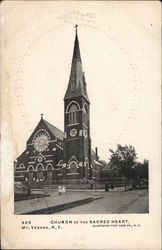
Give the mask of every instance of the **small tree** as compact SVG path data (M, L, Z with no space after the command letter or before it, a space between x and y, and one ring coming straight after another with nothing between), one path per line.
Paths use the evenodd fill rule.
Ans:
M136 159L137 159L137 155L135 150L133 146L129 145L130 146L124 145L126 146L122 146L119 144L117 146L117 150L115 151L111 150L113 149L108 150L113 154L111 154L110 159L115 166L116 166L118 170L122 172L125 178L125 190L126 188L127 182L130 178L132 171L131 171Z
M144 163L142 163L138 162L135 168L136 172L136 174L139 178L143 178L148 179L148 161L146 160L144 160Z

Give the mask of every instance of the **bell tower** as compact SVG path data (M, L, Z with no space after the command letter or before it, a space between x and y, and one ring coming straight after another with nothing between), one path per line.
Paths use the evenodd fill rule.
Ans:
M90 177L91 173L91 151L90 128L90 104L89 99L87 93L87 86L84 73L82 69L82 62L80 52L77 30L78 24L74 27L76 28L74 47L72 59L71 70L68 84L64 99L64 162L65 174L67 179L86 179Z

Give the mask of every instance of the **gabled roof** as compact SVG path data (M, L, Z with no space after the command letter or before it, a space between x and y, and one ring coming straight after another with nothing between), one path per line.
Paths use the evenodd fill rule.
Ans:
M59 129L50 123L43 119L43 118L42 116L39 122L29 138L27 142L27 144L30 143L32 143L34 137L37 132L42 129L45 130L49 130L49 132L55 137L53 138L57 138L62 141L63 141L64 133Z
M59 129L50 123L43 119L43 121L52 133L53 135L62 141L63 141L64 135L64 133Z
M95 159L96 159L96 155L95 151L91 148L91 157Z
M113 171L116 166L110 161L109 162L102 170L103 171Z
M17 158L18 160L22 158L25 159L23 158L27 158L26 151L27 153L27 149L25 149Z
M93 160L94 164L100 166L102 166L103 168L103 166L99 161L95 160Z

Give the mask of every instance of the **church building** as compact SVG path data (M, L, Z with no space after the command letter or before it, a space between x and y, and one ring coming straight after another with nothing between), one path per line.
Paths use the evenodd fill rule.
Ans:
M17 159L15 163L15 180L18 179L27 180L32 183L42 181L49 183L69 183L73 182L80 183L92 180L99 181L100 177L100 173L103 166L98 160L98 156L91 148L90 125L90 102L88 97L86 80L85 79L85 75L82 68L82 64L77 31L77 25L75 25L76 30L73 54L72 59L71 70L68 84L64 99L64 132L54 126L44 119L42 114L40 121L27 141L25 150Z

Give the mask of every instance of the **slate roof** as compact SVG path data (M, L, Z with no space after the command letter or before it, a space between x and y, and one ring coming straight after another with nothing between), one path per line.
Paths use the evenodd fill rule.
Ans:
M98 160L93 160L94 164L100 166L104 167L103 166L100 162L96 161Z
M94 150L91 148L91 156L94 160L96 158L96 154Z
M98 161L97 157L96 159L96 154L94 150L91 148L91 157L92 167L98 166L103 167L102 163Z
M116 166L110 161L109 162L102 170L103 171L113 171Z
M26 160L27 158L27 154L25 153L29 150L25 149L17 158L17 159L21 159L22 158Z
M63 131L62 131L50 123L43 119L43 121L49 129L53 134L53 135L62 141L63 141L64 135Z

